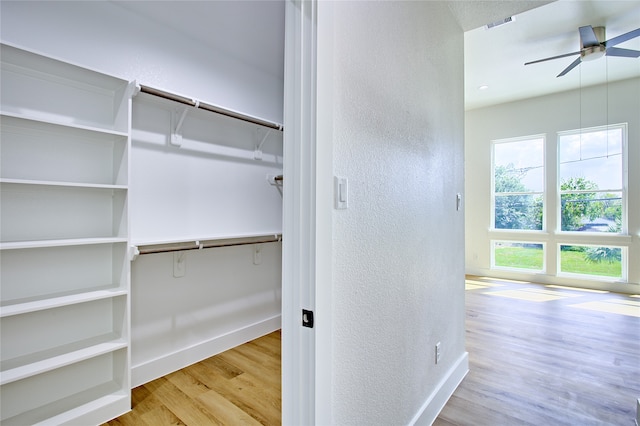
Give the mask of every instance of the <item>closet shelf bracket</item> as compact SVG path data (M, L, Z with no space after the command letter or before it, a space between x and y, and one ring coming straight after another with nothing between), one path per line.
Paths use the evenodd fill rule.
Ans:
M130 249L129 253L129 257L131 262L135 261L136 258L141 254L137 246L131 246Z
M182 134L181 129L185 118L188 112L190 107L185 107L182 112L174 111L172 114L172 120L171 127L172 131L171 135L170 144L179 147L182 145ZM197 108L199 107L199 101L195 100L195 104L194 107Z
M258 160L262 160L262 147L269 135L272 129L267 129L267 130L264 136L261 141L257 144L256 144L254 152L254 159Z

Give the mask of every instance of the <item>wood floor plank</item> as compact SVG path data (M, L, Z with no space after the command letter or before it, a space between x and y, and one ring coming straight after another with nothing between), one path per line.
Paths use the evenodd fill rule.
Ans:
M145 425L151 426L156 425L179 426L185 426L187 425L183 422L172 412L164 405L161 405L145 413L140 416Z
M261 423L252 417L246 412L234 404L228 399L212 390L198 396L198 400L212 412L216 413L216 417L220 419L223 424L232 425L241 425L254 426L261 425Z
M269 421L275 421L271 412L263 413L260 410L261 402L254 400L255 394L247 390L248 387L242 382L239 383L235 380L242 375L230 380L215 375L202 363L198 363L189 367L186 372L223 397L227 399L233 404L261 423L266 425L273 424L280 424L280 412L276 423L270 423ZM273 396L280 398L279 394Z
M163 377L148 383L143 386L150 390L162 404L165 407L186 425L221 425L222 423L211 413L196 400L190 398L174 385L166 378Z

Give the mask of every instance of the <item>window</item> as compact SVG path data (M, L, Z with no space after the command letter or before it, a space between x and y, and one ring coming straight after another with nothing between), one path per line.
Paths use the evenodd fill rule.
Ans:
M560 133L558 137L559 169L559 191L560 197L559 212L561 231L622 233L624 220L623 195L623 148L626 131L626 125L615 125Z
M559 132L556 141L557 155L545 156L545 136L534 136L492 141L492 181L493 194L492 210L491 268L554 274L576 278L614 281L627 280L628 268L627 225L627 199L626 164L627 124L615 124L606 126ZM557 188L545 186L545 165L547 174L553 180L552 174L556 171ZM546 229L550 222L554 229Z
M579 274L585 276L589 276L606 277L616 279L623 279L623 273L624 269L623 257L626 253L626 248L609 246L579 245L569 245L561 244L558 251L559 255L559 269L561 273L568 274Z
M533 137L498 141L493 141L493 186L494 190L493 215L495 229L526 230L543 230L543 204L544 185L544 136Z
M544 271L544 247L543 243L507 241L492 241L493 249L493 267L512 269L511 268L540 272Z

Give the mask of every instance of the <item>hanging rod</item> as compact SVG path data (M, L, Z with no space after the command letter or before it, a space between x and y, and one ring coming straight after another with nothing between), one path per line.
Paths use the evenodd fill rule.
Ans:
M154 244L141 244L133 247L134 257L138 255L150 254L177 251L192 250L197 250L209 248L256 244L263 243L278 242L282 241L282 234L270 234L266 235L213 239L199 240L194 240Z
M217 106L198 101L185 97L157 89L148 86L140 85L140 92L146 93L155 96L184 104L208 111L237 119L276 130L283 131L283 125L240 113Z

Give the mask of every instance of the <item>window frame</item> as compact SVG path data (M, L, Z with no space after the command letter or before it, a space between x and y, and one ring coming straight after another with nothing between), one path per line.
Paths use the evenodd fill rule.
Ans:
M529 233L547 233L547 195L548 191L547 184L547 167L546 163L547 159L546 153L547 137L546 133L491 140L491 190L490 217L491 223L489 229L492 232L512 232L525 234ZM495 171L496 167L495 160L495 146L501 144L523 142L523 141L542 139L542 191L522 192L503 192L501 196L510 195L540 195L542 199L542 218L541 229L514 229L496 228L496 210ZM491 251L493 259L493 248Z
M613 282L626 282L628 279L628 247L624 245L617 245L603 242L602 244L587 243L563 241L564 242L558 242L556 250L557 254L557 267L556 276L560 277L569 278ZM621 250L621 277L613 277L605 275L601 275L585 274L573 272L566 272L562 270L562 266L561 257L562 253L561 246L566 246L595 247L593 248L600 247L617 248Z
M556 156L556 207L555 211L557 228L555 232L562 235L588 235L592 237L597 236L628 236L628 155L627 151L628 143L628 123L616 123L562 131L558 131L556 135ZM595 190L587 190L564 192L561 189L560 167L561 165L560 152L561 146L560 139L562 136L577 135L601 131L607 131L618 128L622 129L621 141L621 166L622 170L621 183L621 189L608 188ZM621 192L621 231L617 233L590 231L577 231L573 230L569 231L562 230L562 195L569 193L595 193L617 192Z
M542 241L516 240L503 239L490 239L490 265L491 269L495 269L525 273L545 274L547 270L547 263L546 259L547 255L547 250L546 243ZM497 265L495 257L495 247L496 243L532 244L538 244L542 246L542 265L541 269L534 269Z

